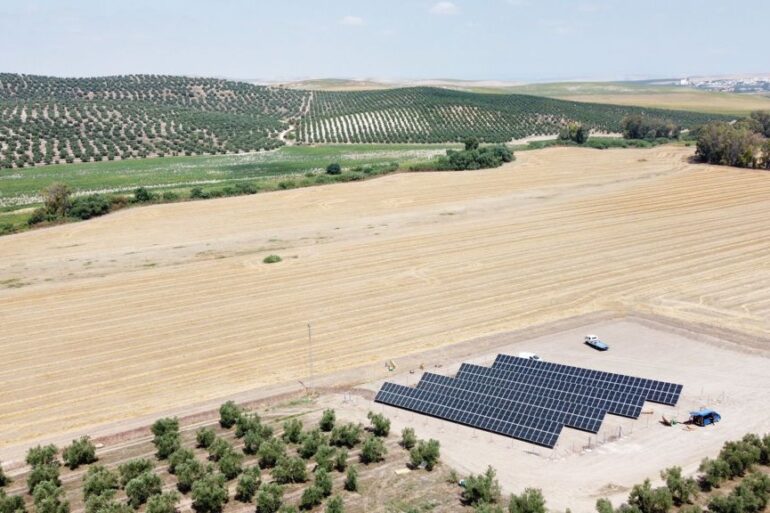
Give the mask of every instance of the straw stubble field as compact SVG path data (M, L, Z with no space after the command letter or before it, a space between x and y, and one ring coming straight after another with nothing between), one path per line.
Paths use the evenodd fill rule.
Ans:
M3 237L0 252L0 324L4 364L0 372L0 446L222 398L273 383L305 378L308 372L307 321L313 321L313 360L316 374L342 370L464 340L597 311L650 314L742 332L761 345L768 332L770 309L770 201L770 183L765 173L689 164L690 148L664 147L650 150L593 150L560 148L519 154L517 161L500 169L466 173L398 174L367 182L309 188L254 196L130 209L97 220ZM270 252L284 257L280 264L261 263Z

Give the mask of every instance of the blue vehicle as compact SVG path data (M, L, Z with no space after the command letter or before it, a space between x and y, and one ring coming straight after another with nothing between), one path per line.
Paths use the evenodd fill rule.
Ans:
M598 339L597 335L586 335L585 340L585 344L586 344L595 349L601 351L605 351L609 349L609 346L605 343Z
M690 423L703 427L719 422L721 419L721 415L717 412L711 409L705 408L697 411L690 412Z

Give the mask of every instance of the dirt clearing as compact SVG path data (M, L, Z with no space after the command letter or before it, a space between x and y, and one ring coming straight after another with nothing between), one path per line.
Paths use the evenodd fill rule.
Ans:
M133 209L88 222L3 237L0 246L0 279L25 284L16 288L0 288L0 345L5 359L0 374L0 446L167 411L306 377L308 372L307 322L313 321L313 366L317 376L479 337L598 311L662 314L680 321L736 330L761 349L769 333L770 299L770 180L767 173L687 164L690 148L664 147L650 150L553 149L519 154L516 162L493 171L393 175L366 182L303 189L254 196ZM261 260L271 252L283 256L283 262L266 266Z

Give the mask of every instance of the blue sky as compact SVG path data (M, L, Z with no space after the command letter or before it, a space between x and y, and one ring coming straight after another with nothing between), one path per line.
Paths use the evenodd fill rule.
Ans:
M69 76L81 76L138 73L178 74L276 80L321 77L412 79L439 78L495 80L614 79L770 72L770 41L767 37L770 1L661 0L629 1L594 0L578 1L536 0L358 0L292 0L256 1L234 0L0 0L0 32L5 43L0 51L0 71Z

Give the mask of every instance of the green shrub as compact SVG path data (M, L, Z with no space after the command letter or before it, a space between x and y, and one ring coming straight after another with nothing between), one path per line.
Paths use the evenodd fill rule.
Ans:
M360 457L361 462L367 464L375 462L382 461L387 453L387 450L382 440L377 437L369 437L364 442L362 446Z
M309 510L321 504L323 500L324 496L322 491L315 485L307 487L303 492L299 504L300 509L305 510Z
M661 472L661 476L665 481L667 487L671 493L674 503L679 506L690 502L692 497L697 493L697 484L695 480L691 478L683 478L681 467L676 466L667 469Z
M413 448L417 442L417 440L414 429L409 427L402 429L400 445L404 448L408 450Z
M360 425L350 423L334 426L330 435L330 444L340 447L344 446L351 449L360 442L360 437L362 429Z
M180 495L173 491L151 496L147 501L146 513L176 513L177 510L176 506L180 499Z
M238 476L242 472L243 454L233 451L229 451L222 455L218 461L219 471L224 475L227 480L231 480Z
M263 259L263 263L269 264L281 262L282 258L281 257L277 255L271 254Z
M726 480L730 477L730 468L726 461L719 458L713 460L706 458L700 464L699 470L702 474L700 479L701 485L705 490L710 490L713 488L717 488Z
M326 173L330 175L340 175L342 172L341 166L337 163L330 163L326 168Z
M64 494L59 485L51 481L45 481L38 484L34 489L33 496L36 513L69 513L70 510L69 503L63 498Z
M8 496L4 490L0 489L0 513L26 513L26 507L23 498L17 495L12 496Z
M266 483L259 488L256 501L256 513L276 513L281 506L283 495L283 489L281 486L274 483Z
M251 501L259 488L261 483L261 471L259 467L255 465L245 470L241 475L237 484L235 498L241 502L251 502Z
M347 470L344 485L345 490L349 491L354 492L358 490L358 472L356 466L350 465Z
M243 438L244 442L244 446L243 451L247 454L252 455L257 453L263 441L263 440L259 432L255 431L248 431Z
M337 416L334 412L334 410L328 409L330 410L325 410L321 416L321 420L318 424L318 427L322 430L320 431L328 432L334 429L334 424L337 420Z
M329 499L326 504L325 509L325 513L344 513L344 504L343 500L339 495L335 495L335 496Z
M2 462L0 462L0 488L1 488L8 485L11 481L11 480L5 473L2 466Z
M210 473L205 475L193 484L191 495L192 501L192 506L196 513L220 513L225 505L228 501L228 492L223 475Z
M440 446L438 440L431 439L427 442L420 440L410 451L410 465L415 468L419 467L424 463L426 470L431 471L438 462L440 457Z
M59 477L59 467L58 463L46 463L37 465L32 468L32 470L27 478L28 491L32 493L38 484L45 482L50 482L58 486L61 484Z
M544 498L541 491L538 489L527 488L521 495L511 495L508 509L509 513L546 513L547 511Z
M116 490L111 489L99 494L92 494L85 498L84 505L85 513L102 513L108 511L116 511L118 507L121 513L133 513L133 509L126 505L120 504L117 502L116 495Z
M282 437L285 442L290 443L298 443L301 438L303 425L301 421L295 418L296 419L290 419L284 422L283 426L284 432Z
M306 462L302 458L296 457L281 456L276 463L272 471L273 478L278 484L301 483L307 481Z
M375 414L374 412L370 411L367 416L371 423L374 435L380 437L387 437L389 433L390 427L390 420L381 414Z
M315 453L314 458L316 462L316 466L319 468L323 468L330 473L334 468L335 464L334 460L336 449L324 443L318 447Z
M315 473L314 485L320 489L324 497L331 495L333 483L331 476L329 472L323 468L318 468Z
M140 187L134 190L134 201L138 203L143 203L152 201L155 199L155 195L148 190L144 187Z
M298 452L301 457L308 459L315 455L319 447L326 442L325 438L318 429L314 429L302 434L300 447L298 448Z
M116 491L119 487L119 478L117 473L101 465L94 465L88 469L84 477L83 486L83 490L84 498L87 499L91 496L98 495L102 495L110 491Z
M38 465L49 464L58 464L56 457L58 449L55 445L51 444L50 445L42 446L39 445L28 450L25 459L26 463L33 467Z
M484 474L475 475L471 474L465 481L465 486L462 493L462 498L465 503L473 506L480 503L495 503L499 500L501 491L499 483L496 478L496 472L491 466L487 468Z
M153 464L149 459L143 458L136 458L128 461L118 466L118 472L120 476L120 483L122 487L125 487L129 481L146 472L150 472L153 468Z
M196 441L197 447L202 448L208 448L214 441L216 437L216 434L213 428L201 428L196 431Z
M159 476L153 472L147 471L132 479L126 484L125 489L129 505L136 509L143 504L153 495L160 494L162 490L162 482Z
M4 235L8 235L16 232L16 228L13 224L9 223L0 223L0 236Z
M256 432L262 434L264 427L258 414L254 413L247 414L242 412L236 420L236 426L235 435L238 439L244 437L247 432Z
M285 456L286 450L285 446L281 440L274 438L261 443L258 453L259 457L259 464L261 468L268 468L273 467L282 456Z
M78 197L74 199L67 214L72 217L85 220L106 214L110 211L111 205L110 199L101 194L87 195L89 196Z
M207 469L201 462L195 459L184 462L176 467L177 489L184 494L190 491L194 483L201 478L207 473Z
M179 199L179 194L175 192L171 191L166 191L162 193L162 198L164 201L168 201L170 202L175 201Z
M161 460L166 459L178 450L181 446L181 442L179 433L171 432L167 432L154 438L153 442L156 448L156 457Z
M346 449L340 449L336 451L334 459L334 469L340 472L344 472L347 466L348 453Z
M628 505L637 507L641 513L667 513L673 505L673 498L671 493L667 487L652 488L648 478L643 484L634 486L629 496Z

